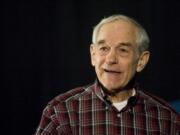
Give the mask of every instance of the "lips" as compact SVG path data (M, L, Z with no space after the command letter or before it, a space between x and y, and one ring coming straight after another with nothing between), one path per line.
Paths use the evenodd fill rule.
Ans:
M104 69L105 72L109 73L120 74L121 72L114 70Z

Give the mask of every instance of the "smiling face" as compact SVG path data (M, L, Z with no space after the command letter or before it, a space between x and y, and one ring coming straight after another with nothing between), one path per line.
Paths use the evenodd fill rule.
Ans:
M129 82L133 77L135 75L136 71L139 72L143 69L147 62L149 57L149 53L145 52L140 55L139 56L138 49L136 42L137 32L138 30L136 26L129 22L125 21L119 21L121 20L117 21L116 21L105 24L100 28L97 38L96 43L92 45L91 46L90 50L91 54L91 58L92 64L95 68L95 69L98 79L105 88L109 90L109 92L115 93L118 89L123 89Z

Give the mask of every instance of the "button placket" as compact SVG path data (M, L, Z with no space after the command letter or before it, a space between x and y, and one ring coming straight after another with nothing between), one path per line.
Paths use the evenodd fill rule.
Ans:
M106 112L109 108L107 105L105 108Z
M118 112L117 117L120 118L121 116L120 112L119 114Z

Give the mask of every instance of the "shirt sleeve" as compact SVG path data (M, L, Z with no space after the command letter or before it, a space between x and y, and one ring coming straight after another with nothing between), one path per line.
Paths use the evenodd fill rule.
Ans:
M57 130L58 125L58 121L57 119L53 108L49 106L47 106L43 111L41 118L40 123L36 131L35 135L65 135L62 133L58 133L61 132Z
M174 122L175 122L176 126L176 135L180 135L180 115L178 114Z

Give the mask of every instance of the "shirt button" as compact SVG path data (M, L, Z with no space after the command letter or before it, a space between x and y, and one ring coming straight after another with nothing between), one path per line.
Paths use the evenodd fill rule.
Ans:
M108 110L108 107L106 105L105 110Z
M117 114L117 118L118 116L120 119L121 115L122 114Z
M133 110L129 109L128 112L131 112Z

